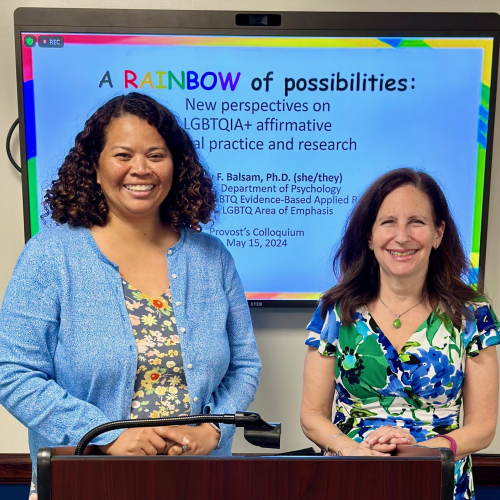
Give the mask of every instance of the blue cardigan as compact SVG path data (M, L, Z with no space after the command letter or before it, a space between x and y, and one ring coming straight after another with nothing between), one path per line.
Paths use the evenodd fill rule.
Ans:
M0 403L29 429L29 442L33 467L39 447L76 445L80 438L95 426L111 421L129 418L137 365L137 349L124 299L119 269L98 248L89 230L63 225L40 232L27 243L18 261L5 295L0 313ZM261 367L244 292L231 255L216 237L183 228L178 242L166 254L169 272L174 312L181 341L186 378L193 414L228 413L246 409L255 397ZM221 425L221 439L212 455L230 455L234 426ZM123 431L112 431L97 438L93 444L109 444Z

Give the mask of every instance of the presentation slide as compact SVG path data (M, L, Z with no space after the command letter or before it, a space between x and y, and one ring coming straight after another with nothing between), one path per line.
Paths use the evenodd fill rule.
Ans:
M220 204L216 222L203 230L218 237L232 253L249 300L314 300L335 283L331 267L333 247L338 243L348 215L367 186L380 175L392 169L405 166L424 170L438 180L449 202L473 266L477 266L480 244L493 38L333 38L125 35L24 33L23 38L24 95L32 234L44 229L40 219L44 194L87 118L110 97L133 91L147 93L172 110L194 141L201 159L216 182Z

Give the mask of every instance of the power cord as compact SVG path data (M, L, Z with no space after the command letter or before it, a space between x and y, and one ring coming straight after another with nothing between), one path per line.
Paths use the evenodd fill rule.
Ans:
M11 152L11 141L13 133L16 127L19 123L19 119L17 118L14 122L12 126L11 126L7 135L6 143L6 147L7 155L11 163L17 171L21 173L21 169L19 165L15 161Z

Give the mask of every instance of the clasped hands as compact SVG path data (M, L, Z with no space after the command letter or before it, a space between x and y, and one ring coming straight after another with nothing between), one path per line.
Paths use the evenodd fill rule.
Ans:
M220 433L209 424L205 423L197 426L189 426L185 425L136 428L128 429L121 433L117 439L108 445L98 446L103 453L111 455L130 455L134 456L157 455L207 455L217 447L219 441Z
M341 450L342 455L347 456L387 456L395 449L398 444L407 445L416 445L417 443L414 437L404 428L387 425L372 431L366 439L360 443L353 442L353 445Z

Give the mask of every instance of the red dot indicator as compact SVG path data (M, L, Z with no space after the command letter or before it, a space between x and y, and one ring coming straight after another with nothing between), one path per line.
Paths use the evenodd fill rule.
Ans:
M38 40L38 43L40 47L52 48L62 48L64 45L64 40L62 36L58 35L41 35Z

